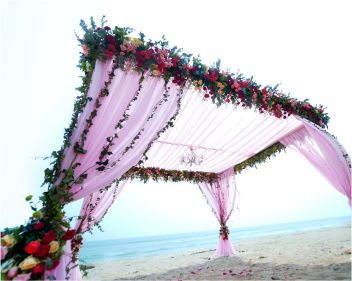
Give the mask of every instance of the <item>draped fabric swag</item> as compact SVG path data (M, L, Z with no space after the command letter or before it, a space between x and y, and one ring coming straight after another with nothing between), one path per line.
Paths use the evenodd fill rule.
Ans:
M287 136L281 139L280 142L286 146L298 152L312 164L327 180L338 191L347 197L351 207L351 168L349 165L348 159L346 159L347 155L343 153L344 150L337 140L327 133L317 128L313 125L303 120L304 126Z

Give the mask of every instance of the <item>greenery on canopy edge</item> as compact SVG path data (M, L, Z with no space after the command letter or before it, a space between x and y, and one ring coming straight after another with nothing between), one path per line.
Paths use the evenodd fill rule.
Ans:
M144 33L139 33L139 38L128 37L134 29L117 27L112 29L107 26L97 28L95 22L91 19L91 28L82 20L80 25L85 33L83 38L76 37L82 47L80 62L80 68L90 74L90 69L97 59L103 61L113 58L118 61L121 68L127 70L134 70L140 72L148 71L151 75L159 76L178 85L193 84L194 88L200 91L205 100L210 100L219 105L226 103L231 103L236 106L240 106L257 110L261 113L267 112L279 118L286 118L293 113L322 127L327 127L329 118L322 105L316 106L311 105L307 99L300 101L285 94L278 89L278 84L274 87L259 85L252 77L248 79L239 73L233 73L220 69L220 60L210 67L202 63L200 57L194 57L190 54L184 53L182 49L175 47L170 48L165 38L159 41L146 40ZM105 24L104 18L101 23Z

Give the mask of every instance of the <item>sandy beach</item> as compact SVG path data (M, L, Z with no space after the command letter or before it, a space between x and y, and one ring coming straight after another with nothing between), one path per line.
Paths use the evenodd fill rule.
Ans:
M287 234L273 235L234 243L237 254L230 257L222 257L218 258L214 256L214 249L207 249L191 252L126 260L112 261L94 264L95 268L89 270L88 279L93 280L221 280L294 280L298 279L305 280L351 280L351 224L341 225L341 226L322 228L318 230L292 232Z

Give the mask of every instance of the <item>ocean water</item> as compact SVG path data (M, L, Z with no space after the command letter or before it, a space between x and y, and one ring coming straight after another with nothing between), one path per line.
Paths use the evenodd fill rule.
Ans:
M215 249L218 239L218 230L209 231L168 235L122 239L94 241L89 241L85 242L80 252L80 260L87 263L94 262L101 262L110 260L131 259L141 257L176 253L197 250ZM230 236L233 244L239 241L268 235L310 230L345 224L351 221L351 217L340 217L318 220L279 224L230 229Z

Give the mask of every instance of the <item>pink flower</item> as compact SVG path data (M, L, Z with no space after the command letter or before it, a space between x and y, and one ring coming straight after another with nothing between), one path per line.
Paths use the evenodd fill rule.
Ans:
M5 257L8 252L8 248L6 247L1 247L1 260Z
M89 53L89 49L87 45L83 45L82 49L83 47L83 52L86 58L87 56L88 58Z
M15 279L12 280L17 280L26 281L30 279L31 275L31 273L27 273L29 274L21 274L17 275Z
M257 93L253 93L252 100L254 103L257 99Z
M10 280L11 279L13 278L17 275L18 269L18 267L15 266L13 267L8 271L7 276Z
M252 270L248 270L246 269L242 271L238 274L242 277L246 277L252 274Z

